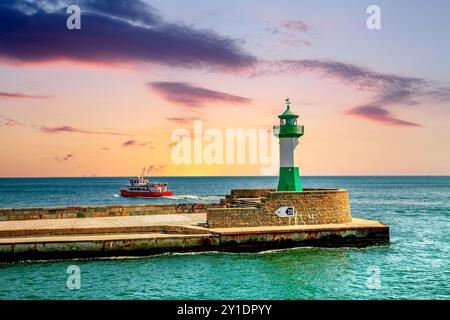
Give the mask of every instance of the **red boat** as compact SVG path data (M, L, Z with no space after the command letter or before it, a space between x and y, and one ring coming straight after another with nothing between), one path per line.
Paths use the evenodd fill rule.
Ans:
M129 179L129 185L125 188L120 189L121 195L125 197L156 197L171 196L173 193L170 191L168 191L168 183L150 183L148 179L144 175L145 169L141 176L137 177L138 178Z

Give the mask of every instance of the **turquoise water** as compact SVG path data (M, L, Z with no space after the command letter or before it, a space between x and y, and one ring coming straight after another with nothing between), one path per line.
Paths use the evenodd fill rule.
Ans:
M211 253L155 256L157 257L33 262L0 265L0 299L394 299L450 299L450 177L304 177L305 187L341 187L349 190L353 216L381 220L391 226L391 245L365 248L303 248L247 254ZM117 190L127 179L120 178L0 179L0 207L88 204L201 201L215 201L231 188L246 187L252 188L273 187L277 179L272 177L217 177L177 178L165 178L176 193L174 199L124 199L116 196ZM71 265L78 265L81 271L81 289L68 290L66 268Z

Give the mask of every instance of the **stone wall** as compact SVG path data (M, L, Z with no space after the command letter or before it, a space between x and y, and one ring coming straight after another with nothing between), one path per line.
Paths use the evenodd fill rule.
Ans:
M231 192L231 197L234 198L255 198L262 197L266 196L269 192L273 192L277 190L274 189L232 189Z
M259 208L212 208L207 210L207 223L209 228L239 227L245 227L257 225L268 225L260 223L266 223L267 219L264 219L263 214Z
M212 208L207 210L207 223L210 228L245 227L285 225L306 225L317 224L346 223L352 220L347 190L339 189L306 189L301 192L269 192L261 199L261 203L258 207L244 208ZM294 206L296 213L295 217L283 218L278 217L275 213L277 209L284 206Z
M226 205L232 202L233 200L241 198L257 198L264 197L270 192L276 191L274 190L276 189L232 189L230 194L225 196L225 198L221 200L221 203Z
M0 221L17 220L49 219L68 218L106 217L119 216L147 215L160 214L197 213L206 212L207 208L212 207L220 207L220 204L194 203L184 203L182 204L152 204L130 205L85 206L54 207L46 208L24 208L4 209L0 208Z
M349 201L348 191L341 189L308 189L302 192L273 192L269 193L267 198L263 200L263 206L267 214L274 213L279 207L286 206L294 206L296 211L296 224L316 224L345 223L351 221L351 213Z

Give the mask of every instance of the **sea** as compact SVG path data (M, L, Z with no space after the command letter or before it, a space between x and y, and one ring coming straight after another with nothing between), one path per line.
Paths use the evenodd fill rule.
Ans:
M379 220L389 225L391 240L389 245L360 248L320 248L308 247L252 253L232 253L210 252L190 254L168 254L156 256L26 262L0 264L0 299L302 299L450 299L450 176L381 176L321 177L302 176L304 188L344 188L349 191L352 213L356 217ZM117 204L190 202L216 202L233 188L271 188L276 187L277 177L161 177L157 180L168 182L175 196L161 199L121 198L118 190L127 183L127 177L89 178L0 178L0 207L28 207ZM73 285L70 271L79 269L79 285Z

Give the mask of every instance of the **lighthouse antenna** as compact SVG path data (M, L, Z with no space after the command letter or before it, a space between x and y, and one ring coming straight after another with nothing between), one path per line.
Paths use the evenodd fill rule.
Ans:
M291 103L289 99L289 98L288 96L285 100L285 104L286 104L288 111L290 109L290 105Z

